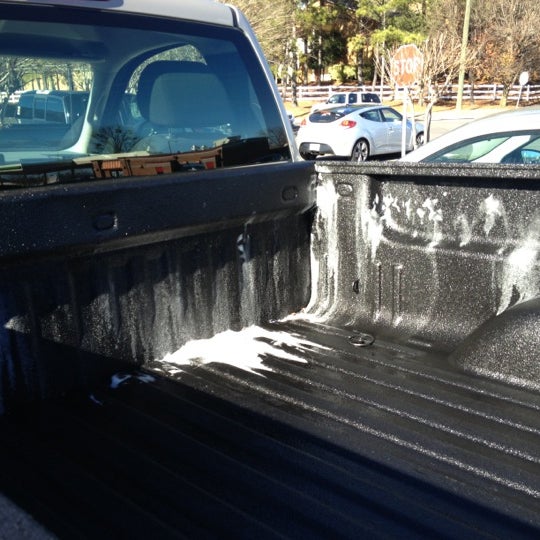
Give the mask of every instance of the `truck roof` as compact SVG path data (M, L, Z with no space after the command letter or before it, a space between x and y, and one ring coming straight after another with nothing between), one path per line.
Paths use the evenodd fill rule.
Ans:
M235 15L231 7L213 0L183 0L179 2L171 0L46 0L9 0L10 2L24 4L42 4L54 6L65 6L81 8L117 11L157 16L164 16L170 18L187 19L202 22L210 21L214 24L229 26L235 26Z

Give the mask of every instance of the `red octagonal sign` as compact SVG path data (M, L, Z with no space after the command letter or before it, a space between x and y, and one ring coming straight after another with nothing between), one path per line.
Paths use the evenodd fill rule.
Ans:
M417 46L413 44L400 46L392 57L391 68L392 77L399 86L411 86L421 77L423 66L423 55L420 51Z

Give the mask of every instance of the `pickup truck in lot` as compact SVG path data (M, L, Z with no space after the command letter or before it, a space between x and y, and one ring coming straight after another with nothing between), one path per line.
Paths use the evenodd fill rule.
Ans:
M305 162L299 158L292 129L263 56L246 20L236 8L204 0L165 1L119 0L0 0L0 62L10 81L18 80L22 89L90 91L86 112L51 137L46 124L6 125L0 131L0 316L0 538L329 538L538 538L540 531L540 269L540 170L537 166L391 163Z

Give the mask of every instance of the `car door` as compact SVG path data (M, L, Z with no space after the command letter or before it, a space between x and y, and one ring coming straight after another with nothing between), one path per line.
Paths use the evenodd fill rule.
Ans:
M388 133L389 125L382 116L380 108L368 108L360 114L362 121L362 135L368 135L371 140L371 154L380 154L388 152Z
M386 128L386 151L390 153L396 153L401 151L402 135L402 115L393 109L388 107L380 110L383 117Z

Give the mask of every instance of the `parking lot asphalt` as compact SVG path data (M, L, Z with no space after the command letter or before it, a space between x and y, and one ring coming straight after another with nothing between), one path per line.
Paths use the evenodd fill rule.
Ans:
M432 114L431 129L431 140L453 129L477 119L507 110L503 108L485 107L481 107L474 109L466 109L459 111L454 109L450 110L436 111ZM423 122L423 114L416 115L418 121Z

